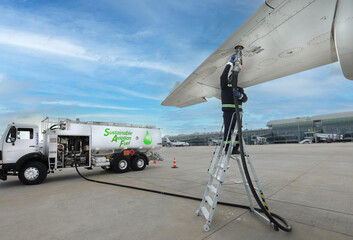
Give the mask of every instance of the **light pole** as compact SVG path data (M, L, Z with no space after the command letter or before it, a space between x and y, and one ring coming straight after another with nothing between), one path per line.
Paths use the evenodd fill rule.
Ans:
M300 141L300 134L299 125L299 121L300 117L296 117L297 121L298 131L298 144Z
M248 123L245 123L246 127L246 144L248 144L248 126L247 128Z

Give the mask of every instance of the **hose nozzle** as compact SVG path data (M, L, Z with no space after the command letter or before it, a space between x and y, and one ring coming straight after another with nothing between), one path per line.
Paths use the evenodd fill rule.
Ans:
M234 72L234 71L239 73L241 70L243 65L242 56L242 51L244 48L244 47L240 45L236 45L235 48L235 54L236 56L234 62L234 66L232 71Z

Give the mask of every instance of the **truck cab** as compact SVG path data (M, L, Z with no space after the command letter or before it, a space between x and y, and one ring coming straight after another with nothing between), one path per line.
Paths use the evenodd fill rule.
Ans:
M45 179L47 170L47 159L39 151L39 128L37 125L27 124L13 124L8 125L2 137L0 144L0 179L5 180L7 179L7 175L18 175L22 183L29 184L37 184ZM44 179L42 175L45 175Z

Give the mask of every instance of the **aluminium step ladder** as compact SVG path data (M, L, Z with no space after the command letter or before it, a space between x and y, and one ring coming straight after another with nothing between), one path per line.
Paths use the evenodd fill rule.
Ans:
M225 145L223 140L220 146L216 158L215 157L215 151L210 163L208 171L210 177L207 185L201 202L200 207L196 212L198 216L202 214L206 218L206 223L204 226L204 231L209 232L212 220L217 204L227 171L229 167L229 162L231 158L237 161L239 169L249 202L250 206L250 211L272 226L273 228L273 225L270 220L258 212L254 207L253 201L249 187L243 170L241 158L240 154L230 155L235 145L235 141L237 134L237 126L238 122L236 122L234 129L231 135L231 142L228 149L227 153L225 153ZM243 138L238 140L243 142L244 155L245 155L247 164L249 165L254 180L256 184L255 190L259 192L262 200L267 210L267 205L264 198L262 188L257 176L249 154L246 147L244 139ZM232 121L235 116L233 113ZM212 172L209 171L212 166Z

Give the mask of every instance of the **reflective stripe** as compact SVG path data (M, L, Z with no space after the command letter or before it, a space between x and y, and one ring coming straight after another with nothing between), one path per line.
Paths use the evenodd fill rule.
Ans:
M239 144L239 141L235 141L236 144Z
M223 107L235 108L235 104L222 104L222 108ZM238 105L238 107L242 109L242 105Z
M235 108L235 104L222 104L222 108L223 107Z
M230 141L224 141L224 144L230 144L232 142Z
M232 83L228 83L227 87L228 85L228 87L232 87ZM237 90L240 90L238 87Z

